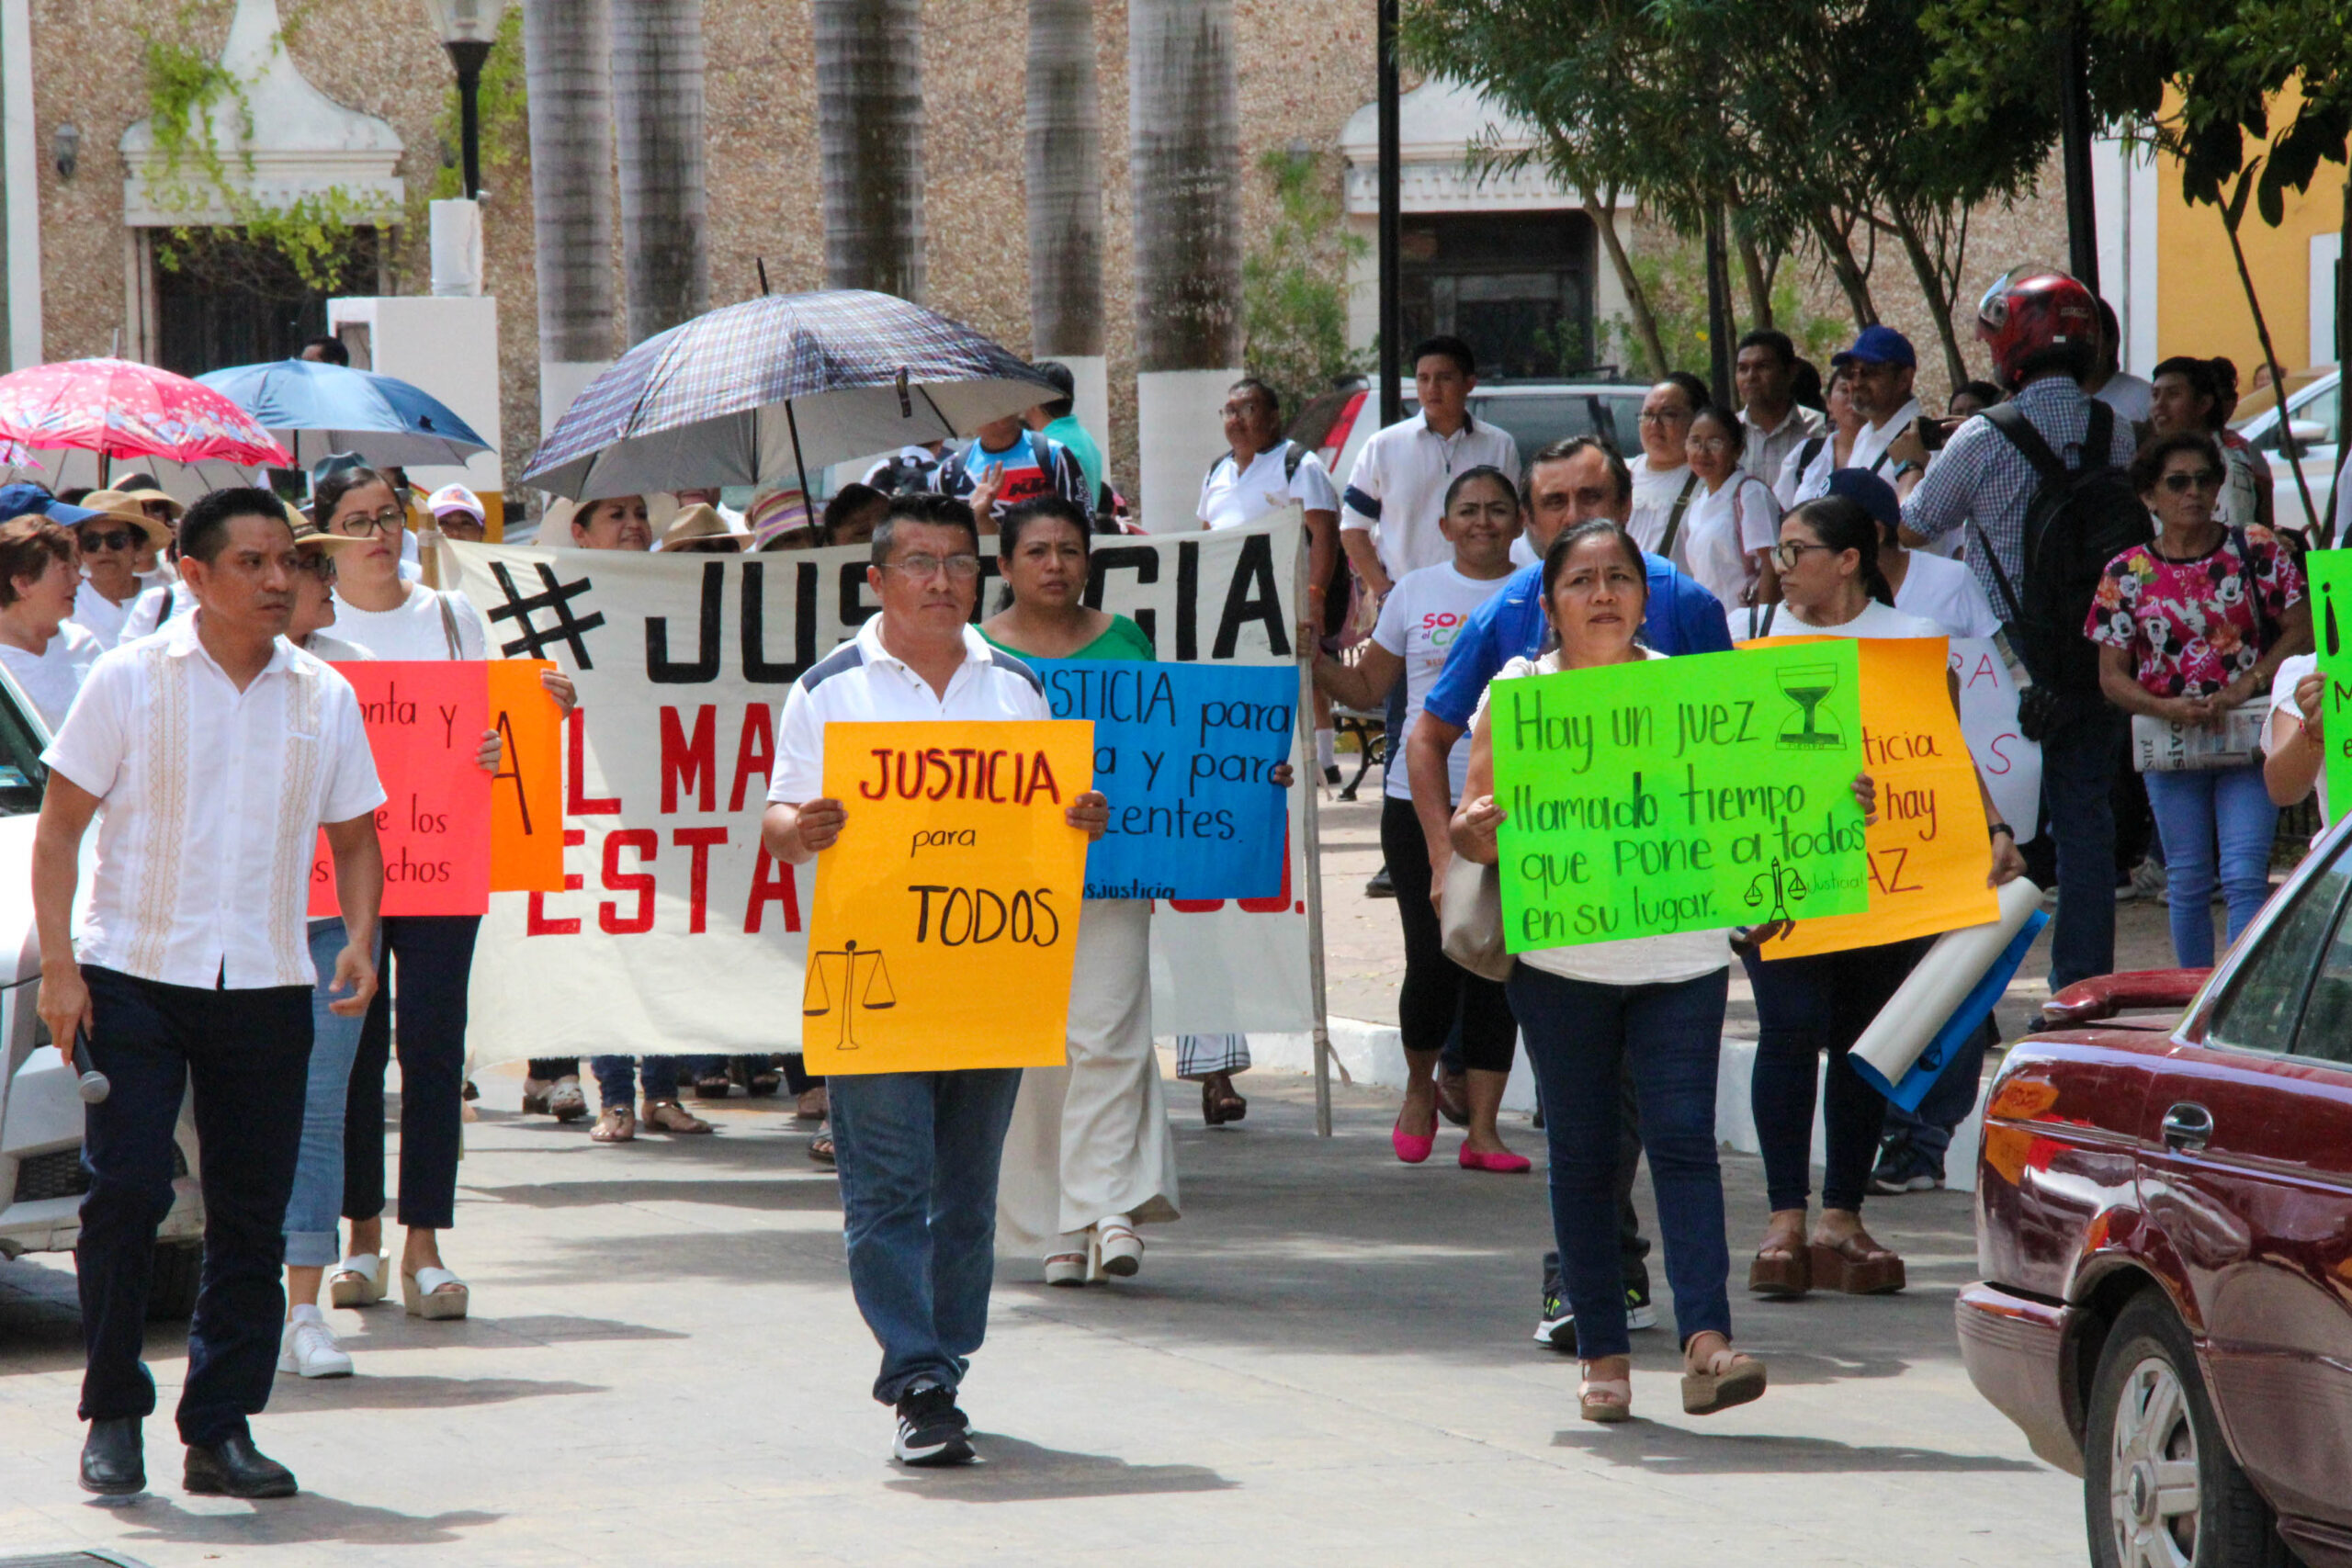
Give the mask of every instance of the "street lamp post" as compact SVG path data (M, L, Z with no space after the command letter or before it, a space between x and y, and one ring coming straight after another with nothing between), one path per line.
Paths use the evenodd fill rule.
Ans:
M482 67L495 41L506 0L423 0L456 71L459 88L461 157L464 196L470 201L480 193L479 85Z

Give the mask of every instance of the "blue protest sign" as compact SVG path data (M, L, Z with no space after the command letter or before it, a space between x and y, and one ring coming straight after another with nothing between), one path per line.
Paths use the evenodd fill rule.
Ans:
M1192 899L1263 897L1282 888L1286 792L1271 782L1273 770L1292 753L1300 682L1295 667L1032 659L1056 717L1092 720L1095 728L1094 784L1110 801L1110 827L1087 857L1085 897Z

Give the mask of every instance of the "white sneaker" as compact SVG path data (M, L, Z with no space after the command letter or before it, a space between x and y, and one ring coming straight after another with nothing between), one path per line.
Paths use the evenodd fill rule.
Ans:
M297 1316L287 1325L281 1342L278 1371L293 1372L305 1379L348 1377L354 1373L354 1363L316 1308L297 1309Z

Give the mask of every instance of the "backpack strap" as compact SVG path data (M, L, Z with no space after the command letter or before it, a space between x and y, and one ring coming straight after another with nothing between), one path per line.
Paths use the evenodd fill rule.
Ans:
M2015 402L2004 402L1984 412L1983 417L2029 461L2045 484L2061 481L2070 471ZM2097 431L2097 414L2106 405L2094 403L2093 430ZM2111 437L2111 412L2108 429ZM2091 450L2086 441L2086 451Z
M1802 446L1797 467L1800 478L1810 468L1828 441L1828 436L1825 434L1808 437Z
M1673 503L1656 554L1671 560L1673 548L1679 536L1679 531L1693 491L1698 481L1696 474L1692 472L1687 475L1685 483Z
M2019 601L1982 525L1971 517L1968 525L1975 531L1979 548L1983 551L1984 560L1991 570L2004 604L2008 612L2007 620L2012 625L2021 624L2024 619Z
M1294 480L1306 455L1306 449L1296 442L1286 438L1283 444L1284 449L1283 466L1286 481Z
M2263 603L2259 583L2253 571L2250 543L2245 527L2233 525L2227 531L2237 554L2240 580L2246 594L2249 606L2256 623L2257 656L2267 651L2275 637L2275 626Z
M458 626L447 594L436 590L428 590L435 593L447 646L448 657L451 661L458 661L463 659Z

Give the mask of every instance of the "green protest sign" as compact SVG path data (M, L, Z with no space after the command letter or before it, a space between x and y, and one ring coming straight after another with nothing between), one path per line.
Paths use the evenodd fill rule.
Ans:
M1850 640L1641 661L1494 682L1489 707L1497 799L1506 813L1498 835L1507 947L1515 952L1863 910L1869 906L1864 819L1851 791L1862 763L1858 654Z
M2340 814L2352 800L2352 549L2312 550L2305 560L2312 599L2312 621L2320 671L2324 678L2321 726L2328 800Z

